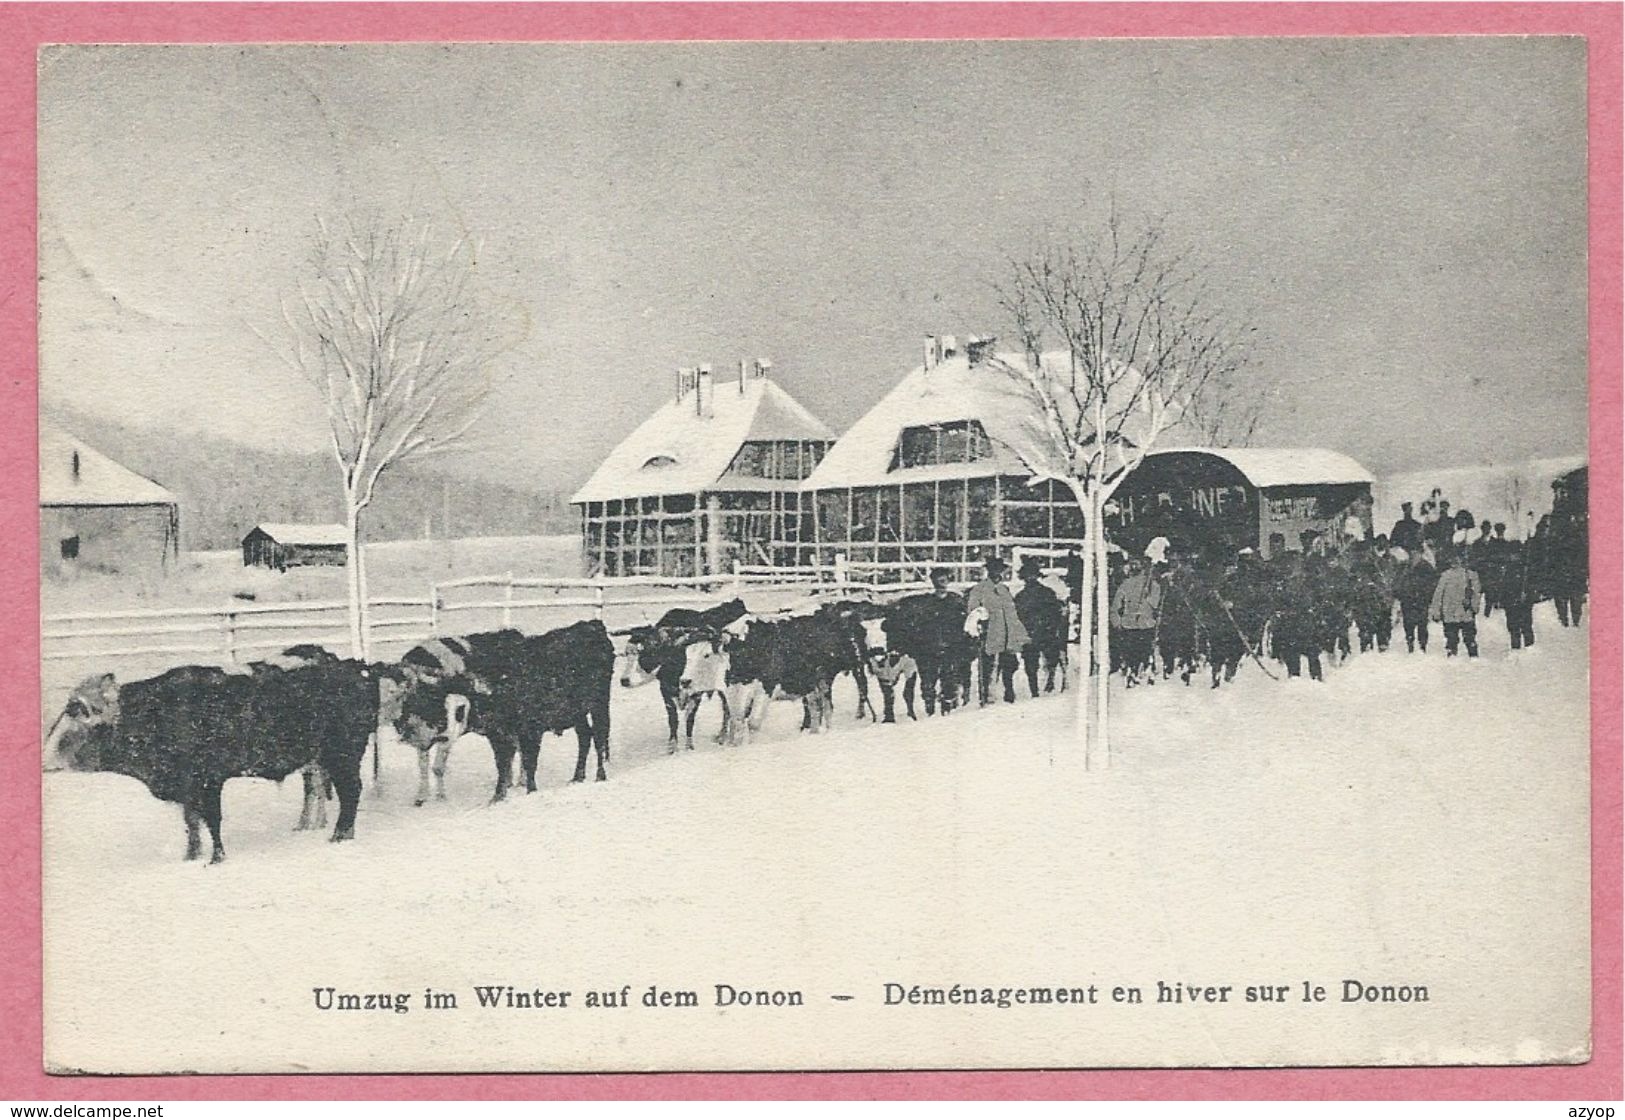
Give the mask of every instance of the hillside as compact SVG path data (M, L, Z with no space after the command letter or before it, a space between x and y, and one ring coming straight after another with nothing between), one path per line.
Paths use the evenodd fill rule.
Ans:
M342 520L343 511L337 470L330 456L270 451L222 439L187 434L186 438L128 426L70 409L41 406L43 412L55 422L129 468L156 481L180 496L182 550L234 548L248 529L261 522L326 522ZM563 492L541 486L508 486L409 465L387 473L367 514L366 529L369 540L420 539L427 532L437 538L531 535L576 531L576 521Z

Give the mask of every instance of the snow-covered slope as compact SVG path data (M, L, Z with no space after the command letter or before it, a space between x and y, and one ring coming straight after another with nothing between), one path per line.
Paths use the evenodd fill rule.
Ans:
M1561 630L1543 606L1535 652L1509 658L1499 618L1482 628L1485 657L1476 662L1394 652L1356 656L1321 685L1270 680L1254 665L1221 691L1175 683L1115 694L1116 754L1110 771L1079 772L1070 693L898 727L854 723L851 685L839 685L836 733L799 736L799 705L778 703L754 744L668 756L655 693L617 689L611 781L570 787L574 736L547 741L541 792L490 807L491 756L473 737L453 754L449 802L412 810L413 758L391 745L382 798L365 795L354 844L293 832L299 783L233 782L226 791L226 864L183 864L180 814L123 777L69 774L45 776L47 1053L57 1066L98 1070L597 1069L1529 1061L1582 1059L1588 1018L1588 759L1586 631ZM1096 1005L886 1006L886 986L1096 987ZM568 1009L480 1009L473 984L571 990ZM315 1010L313 988L410 994L407 1014ZM1343 980L1427 986L1427 1003L1340 1003ZM797 1008L716 1008L715 985L802 991ZM1226 1003L1157 1004L1157 981L1233 987ZM646 1009L638 1003L650 985L698 992L697 1009ZM585 993L626 986L633 1008L585 1009ZM1288 985L1287 1003L1247 1004L1247 985ZM457 995L457 1011L424 1010L425 986ZM1117 987L1139 986L1144 1004L1112 1003ZM1327 1003L1301 1001L1304 980L1326 987Z

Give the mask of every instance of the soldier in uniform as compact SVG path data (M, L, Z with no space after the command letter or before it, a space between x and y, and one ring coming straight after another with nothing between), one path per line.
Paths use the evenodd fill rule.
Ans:
M1388 554L1385 539L1379 537L1372 548L1357 555L1352 570L1354 585L1354 619L1359 638L1359 648L1363 653L1373 648L1384 653L1392 640L1395 566Z
M1428 612L1437 578L1437 574L1423 552L1411 553L1406 566L1397 576L1395 586L1396 597L1399 604L1408 652L1414 652L1418 647L1425 654L1429 637Z
M1535 641L1533 629L1533 607L1536 599L1538 575L1533 566L1534 551L1527 543L1505 542L1498 577L1498 591L1512 650L1533 646Z
M1190 559L1183 552L1171 551L1168 555L1168 570L1165 577L1163 605L1157 636L1163 678L1167 680L1178 667L1183 682L1188 685L1196 663L1200 641L1198 613L1194 602L1197 596L1196 580Z
M1279 588L1279 596L1272 623L1274 655L1285 664L1289 678L1300 678L1303 660L1308 660L1310 677L1318 681L1323 679L1321 660L1321 633L1316 624L1315 609L1318 596L1317 581L1307 569L1308 558L1299 552L1288 555L1284 563L1286 574Z

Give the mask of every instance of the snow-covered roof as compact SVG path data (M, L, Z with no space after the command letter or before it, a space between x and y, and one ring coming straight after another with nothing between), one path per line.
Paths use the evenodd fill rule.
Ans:
M1025 368L1025 359L1019 354L1001 353L974 367L964 354L951 356L930 368L917 367L841 437L804 485L808 490L949 478L1013 474L1059 477L1066 473L1049 446L1042 419L1011 370ZM1313 448L1261 449L1168 448L1151 454L1198 450L1228 460L1258 488L1292 485L1374 482L1373 476L1358 462L1338 452ZM972 419L980 421L992 441L993 457L971 463L889 470L902 431L908 427ZM1042 359L1046 368L1060 369L1066 360L1064 353L1046 353Z
M179 505L176 496L160 485L124 467L70 434L42 421L40 427L40 505L45 506L106 506Z
M1238 469L1253 486L1261 489L1293 485L1314 485L1375 482L1374 476L1356 460L1339 452L1315 448L1226 448L1184 447L1180 448L1158 448L1146 457L1180 453L1208 454L1225 460Z
M1046 460L1038 420L1014 378L994 368L972 367L964 354L947 357L929 369L917 366L842 436L804 484L806 489L823 489L942 477L941 471L951 471L951 477L980 477L1003 473L1043 473ZM979 420L993 443L993 457L978 462L888 471L900 436L904 428L966 420ZM992 360L1021 364L1019 355L1002 354Z
M754 440L834 440L833 431L770 379L761 377L739 382L714 383L710 388L708 415L697 415L693 390L680 400L669 400L616 447L571 499L572 503L669 494L697 493L712 487L723 474L744 442ZM799 483L783 479L776 488L794 489Z
M261 523L249 532L259 531L280 544L323 546L344 546L348 544L346 527L340 524Z

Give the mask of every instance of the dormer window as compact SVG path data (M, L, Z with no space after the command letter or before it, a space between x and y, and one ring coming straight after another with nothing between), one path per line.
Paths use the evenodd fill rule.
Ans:
M674 457L666 455L658 455L652 457L645 462L641 469L646 470L660 470L677 465L677 461Z
M975 462L993 457L991 442L979 420L962 420L907 427L902 431L889 468L894 470L953 463Z

